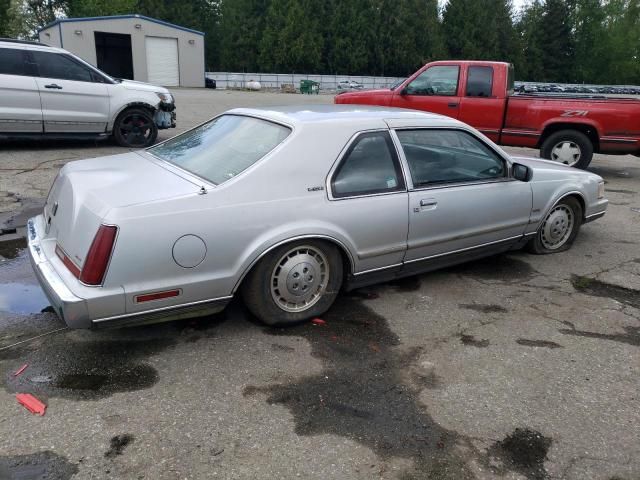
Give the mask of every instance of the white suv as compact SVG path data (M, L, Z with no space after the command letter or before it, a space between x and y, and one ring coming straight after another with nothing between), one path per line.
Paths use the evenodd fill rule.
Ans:
M158 129L175 128L175 106L173 97L166 88L138 82L113 78L65 50L33 42L0 39L0 138L46 137L51 138L92 138L113 136L119 145L130 147L147 147L155 142Z

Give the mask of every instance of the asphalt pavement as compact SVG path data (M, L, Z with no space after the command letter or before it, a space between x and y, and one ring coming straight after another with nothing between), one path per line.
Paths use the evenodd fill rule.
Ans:
M19 233L30 208L37 212L59 167L68 161L124 152L112 143L26 142L0 145L0 222L13 218L18 233L0 236L0 410L0 480L9 479L363 479L496 479L639 480L640 468L640 158L597 155L589 169L605 178L610 211L602 219L584 226L571 251L544 257L515 252L342 295L324 318L325 325L308 324L286 329L264 328L236 300L221 314L196 320L115 330L71 331L47 309L48 302L36 284ZM163 139L234 106L331 103L332 97L187 89L176 89L179 129L160 133ZM32 415L15 400L17 393L31 393L48 404L45 416ZM511 149L514 153L536 155L535 150Z

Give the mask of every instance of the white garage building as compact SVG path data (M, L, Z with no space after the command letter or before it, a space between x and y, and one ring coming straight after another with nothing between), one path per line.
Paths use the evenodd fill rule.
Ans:
M71 52L114 77L130 79L165 86L204 87L204 33L141 15L120 15L118 16L58 19L39 30L39 38L42 43L63 48Z

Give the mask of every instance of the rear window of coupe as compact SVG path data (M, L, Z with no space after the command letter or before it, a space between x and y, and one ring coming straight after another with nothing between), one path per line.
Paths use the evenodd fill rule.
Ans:
M220 184L238 175L262 158L286 139L292 130L282 125L253 117L229 114L223 115L148 150L153 155L199 176L215 184Z

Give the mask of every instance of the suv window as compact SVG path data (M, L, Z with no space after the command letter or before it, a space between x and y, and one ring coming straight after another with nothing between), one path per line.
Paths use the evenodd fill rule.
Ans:
M0 74L15 75L29 75L23 52L23 50L16 49L0 48Z
M459 66L433 66L423 72L406 87L406 94L411 95L427 95L454 96L457 94L459 73Z
M331 184L333 196L339 198L344 197L392 192L405 190L403 177L391 138L388 132L373 132L362 134L351 144L335 173Z
M40 77L76 81L93 82L92 72L90 69L67 56L62 54L37 51L32 51L33 58L38 67Z
M397 134L405 154L413 181L414 187L419 187L437 184L476 181L481 181L505 177L506 171L505 162L496 153L475 137L468 133L460 130L422 129L420 130L398 130Z
M493 68L488 66L470 66L468 72L468 76L466 90L466 96L471 97L492 97Z

